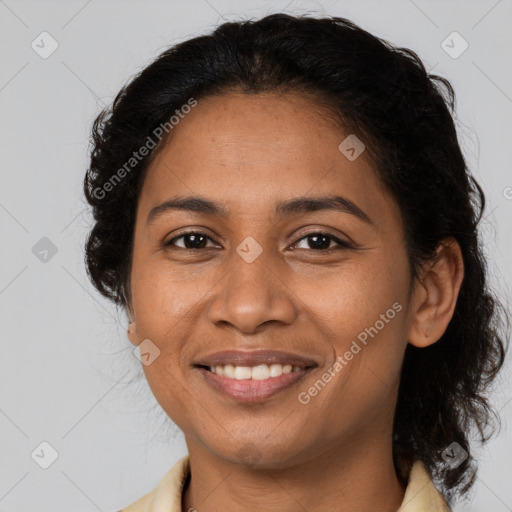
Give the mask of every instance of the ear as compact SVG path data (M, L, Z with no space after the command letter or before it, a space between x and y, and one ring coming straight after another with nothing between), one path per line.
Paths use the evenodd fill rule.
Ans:
M126 303L125 312L127 316L127 320L129 321L129 325L127 331L128 338L133 345L138 346L140 342L139 342L136 328L136 324L135 319L135 315L132 301L131 300L130 280L129 278L128 283L127 291L128 289L128 295L126 299Z
M411 316L412 314L408 342L417 347L426 347L438 341L444 333L453 315L464 274L464 265L460 246L454 238L450 237L442 241L438 247L435 255L423 268L418 278L413 294Z
M138 346L140 342L139 343L136 327L136 323L132 321L129 325L127 332L128 338L133 345Z

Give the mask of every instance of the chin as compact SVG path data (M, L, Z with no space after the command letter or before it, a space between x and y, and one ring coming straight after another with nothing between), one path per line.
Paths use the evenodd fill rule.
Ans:
M270 440L265 435L260 439L253 435L250 440L244 439L225 439L223 443L218 446L212 447L211 452L216 456L232 464L240 464L252 469L283 469L294 465L306 459L305 452L307 450L302 449L298 450L299 444L290 438L286 439L275 437Z

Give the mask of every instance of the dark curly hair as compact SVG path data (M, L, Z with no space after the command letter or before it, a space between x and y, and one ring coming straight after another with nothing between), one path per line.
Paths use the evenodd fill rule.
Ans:
M412 281L423 264L433 256L438 245L447 237L454 237L462 250L465 273L452 321L439 341L425 349L407 345L395 415L393 441L395 462L400 473L406 470L414 459L421 459L448 500L467 492L475 480L476 470L469 443L470 432L475 426L482 443L490 437L488 432L499 420L486 398L489 386L505 360L507 313L488 285L485 259L477 227L485 206L484 192L469 172L459 144L453 118L455 94L447 79L428 73L416 53L371 35L347 19L336 17L320 18L274 14L256 21L229 22L217 27L213 33L190 39L166 50L122 88L111 106L104 109L94 121L90 165L84 180L85 197L92 208L95 223L86 241L86 265L89 276L98 291L125 309L130 303L129 280L137 202L149 163L166 141L165 136L128 170L125 163L155 135L157 127L168 124L164 134L171 133L168 120L191 100L235 91L248 94L297 92L315 97L349 133L360 133L379 177L398 203L403 217ZM470 454L461 465L452 470L442 460L442 451L454 441Z

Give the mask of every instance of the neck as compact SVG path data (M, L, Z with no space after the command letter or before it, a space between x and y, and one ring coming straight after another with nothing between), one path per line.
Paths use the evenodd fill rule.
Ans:
M405 490L398 479L393 463L391 447L384 443L374 442L377 446L363 445L365 450L354 450L352 446L339 446L337 450L331 447L320 455L282 469L265 469L251 468L216 457L194 443L188 443L190 456L191 474L190 484L183 494L183 510L218 512L229 510L233 512L246 512L266 510L280 511L303 510L310 512L325 510L344 512L359 510L378 510L384 512L396 512L402 503Z

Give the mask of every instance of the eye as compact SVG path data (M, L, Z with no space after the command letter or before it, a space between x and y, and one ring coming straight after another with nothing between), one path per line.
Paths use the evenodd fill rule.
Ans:
M316 251L329 251L333 249L348 249L355 248L348 243L328 233L322 232L312 232L301 238L291 246L292 248L309 249L313 249ZM196 250L205 249L216 246L213 240L203 232L191 231L180 235L171 239L163 244L165 248L172 247L177 247L188 250ZM308 244L306 247L298 247L302 243ZM209 246L208 242L213 242ZM176 243L181 240L181 243Z
M193 250L202 249L211 247L215 247L215 245L207 246L208 242L213 240L205 234L201 232L187 232L175 237L168 241L163 244L166 247L179 247L184 249ZM179 240L183 240L183 245L175 243Z
M314 232L308 234L297 241L292 247L297 247L297 245L305 241L306 247L299 247L300 248L313 249L319 251L327 251L332 249L349 248L353 248L350 244L328 233L320 232ZM330 245L334 241L334 246Z

